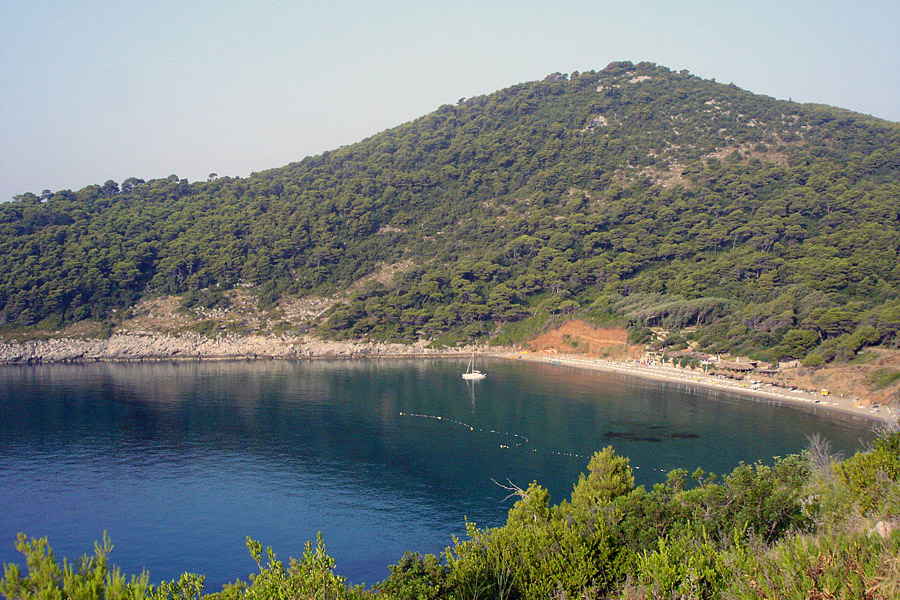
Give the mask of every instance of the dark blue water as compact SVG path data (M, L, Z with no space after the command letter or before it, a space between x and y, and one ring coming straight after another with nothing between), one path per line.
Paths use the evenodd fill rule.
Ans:
M782 407L725 393L542 364L497 361L480 365L489 372L489 379L471 384L460 379L465 360L402 360L105 364L0 368L0 562L23 562L12 546L17 532L48 537L57 556L78 557L108 530L115 547L111 560L129 574L148 568L153 581L173 578L185 570L206 574L208 591L254 571L243 540L249 535L273 547L282 559L302 554L303 544L321 531L339 572L355 583L381 581L404 551L439 552L465 531L465 518L484 526L502 525L511 502L493 480L525 486L534 479L549 489L555 503L567 496L591 453L609 444L631 459L639 485L662 481L667 470L680 467L726 473L738 464L800 451L811 433L822 433L837 448L851 453L872 437L869 422L849 418L839 421L798 408Z

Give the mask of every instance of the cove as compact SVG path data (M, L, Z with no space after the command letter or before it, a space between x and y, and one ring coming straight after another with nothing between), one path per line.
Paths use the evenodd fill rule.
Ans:
M248 535L275 549L281 559L301 555L304 543L321 531L339 572L355 583L381 581L404 551L439 552L465 531L465 518L483 526L501 525L512 502L494 481L525 486L534 479L549 489L554 503L566 498L592 452L609 445L630 458L638 484L652 485L676 467L727 473L738 464L801 451L809 435L820 433L838 449L851 454L873 438L869 421L767 403L729 393L552 365L499 360L478 362L489 378L472 383L461 379L466 359L385 359L341 361L249 361L21 366L0 367L0 562L23 562L13 547L16 532L47 537L58 557L74 558L88 552L106 529L115 546L110 560L130 575L146 568L155 582L189 571L207 575L207 592L255 570L243 541Z

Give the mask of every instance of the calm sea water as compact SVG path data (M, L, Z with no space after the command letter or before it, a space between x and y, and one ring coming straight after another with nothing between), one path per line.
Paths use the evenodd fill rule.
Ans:
M849 454L873 437L868 422L849 418L839 421L796 408L778 406L729 394L550 365L497 361L478 365L489 372L488 380L468 384L460 378L465 360L402 360L229 362L71 365L0 368L0 562L23 562L13 547L16 532L48 537L57 557L78 557L108 530L115 547L111 560L129 574L148 568L152 581L174 578L184 570L206 574L209 591L255 570L244 543L246 535L273 547L282 559L302 554L303 544L321 531L339 572L355 583L380 581L404 551L438 552L450 544L452 534L463 535L465 518L484 526L501 525L511 504L494 481L526 485L534 479L549 489L555 503L567 496L591 453L609 444L631 459L639 485L662 481L667 470L680 467L726 473L738 464L801 451L809 434L820 433Z

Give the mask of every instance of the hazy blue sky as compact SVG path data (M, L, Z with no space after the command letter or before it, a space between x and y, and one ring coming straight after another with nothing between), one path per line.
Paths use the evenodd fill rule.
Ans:
M900 120L900 3L896 0L820 1L593 1L443 2L384 0L205 2L185 0L91 1L0 0L0 201L26 191L72 188L135 176L147 179L176 174L194 181L213 173L242 176L356 141L434 110L438 106L553 73L600 69L613 60L646 60L779 98L832 104L895 121Z

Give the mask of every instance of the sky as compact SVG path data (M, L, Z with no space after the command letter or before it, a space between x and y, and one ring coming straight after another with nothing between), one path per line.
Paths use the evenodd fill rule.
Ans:
M85 0L80 1L0 0L0 202L25 192L70 189L131 177L150 179L174 175L191 180L205 180L209 174L244 176L346 145L428 113L442 105L560 72L598 70L615 60L648 61L778 98L833 105L900 122L900 4L897 0L661 1L554 0L504 2L363 0L297 1Z

